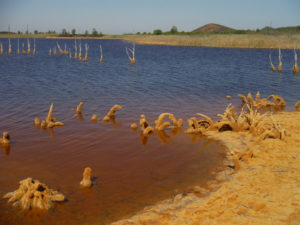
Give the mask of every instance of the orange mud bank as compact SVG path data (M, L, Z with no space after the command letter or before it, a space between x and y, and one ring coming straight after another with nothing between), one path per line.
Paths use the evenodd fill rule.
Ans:
M114 225L145 224L190 224L219 224L253 224L257 225L270 224L300 224L300 112L284 112L273 115L273 119L281 125L286 130L288 135L284 141L277 139L267 139L260 141L255 137L246 132L232 132L230 131L219 133L213 131L208 133L208 137L214 139L221 140L227 148L229 153L233 153L239 157L235 162L236 172L230 174L226 170L221 173L217 177L219 181L224 181L220 184L214 183L208 184L208 189L196 188L193 192L189 193L179 194L173 199L166 200L156 205L148 207L132 217L114 223Z

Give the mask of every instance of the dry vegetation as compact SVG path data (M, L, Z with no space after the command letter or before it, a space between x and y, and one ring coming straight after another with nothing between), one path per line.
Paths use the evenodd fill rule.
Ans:
M27 178L20 181L19 188L13 192L10 192L4 195L4 198L9 198L8 203L12 203L16 207L26 210L33 209L35 208L40 209L47 210L53 207L53 202L60 201L64 201L66 197L62 194L49 188L44 184L37 180L31 178Z
M286 35L272 35L250 34L203 34L201 35L132 35L122 36L119 38L141 44L173 45L186 46L200 46L215 47L238 48L274 48L295 49L300 49L300 34Z

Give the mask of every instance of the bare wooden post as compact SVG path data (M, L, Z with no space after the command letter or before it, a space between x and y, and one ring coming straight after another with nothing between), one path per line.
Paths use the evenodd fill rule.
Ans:
M0 55L3 55L4 53L3 45L0 41Z
M100 61L99 59L100 63L103 63L103 56L102 47L100 43Z
M282 72L282 56L280 48L279 49L278 63L278 72Z
M61 55L62 53L63 55L63 51L57 41L57 47Z
M131 64L135 64L136 63L135 56L135 45L133 42L133 46L132 48L126 47L125 47L127 55Z
M46 122L48 122L52 121L53 117L53 102L50 106L46 120Z
M66 43L65 42L64 54L68 54L67 47Z
M26 54L25 45L24 41L23 43L22 41L22 54Z
M8 43L8 55L11 55L12 54L12 50L11 46L10 37L8 40L9 45Z
M18 45L17 54L20 54L20 49L19 42L19 38L18 41Z
M74 52L75 50L74 54L74 58L77 59L78 57L77 44L76 39L75 39Z
M27 39L27 54L30 55L31 53L31 47L29 39Z
M293 73L296 74L299 72L298 61L296 50L294 48L294 62L293 69Z
M84 61L88 61L88 52L89 48L88 44L85 44L85 54Z
M36 49L35 38L34 40L34 44L33 55L36 56Z
M81 41L79 44L79 53L78 57L81 62L82 60L82 54Z
M269 60L271 67L271 68L273 72L276 71L276 68L272 62L271 55L270 53L269 55Z

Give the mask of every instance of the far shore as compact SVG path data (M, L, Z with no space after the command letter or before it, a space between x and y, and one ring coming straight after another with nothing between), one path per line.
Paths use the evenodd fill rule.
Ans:
M265 49L300 49L300 34L282 34L278 35L256 34L216 34L182 35L105 35L101 37L84 36L66 37L59 36L55 35L16 35L7 35L1 34L0 38L35 38L58 39L118 39L145 45L159 45L182 46L216 47L223 48L242 48Z
M240 153L240 159L238 157L239 167L235 173L231 174L226 171L217 179L224 183L211 183L207 189L198 187L193 191L183 194L176 195L173 199L169 199L148 207L132 216L116 222L112 225L164 224L177 225L185 224L196 225L200 224L205 225L218 224L222 225L237 224L263 224L267 225L280 224L299 224L300 218L300 187L299 183L300 173L300 140L299 136L300 122L300 112L283 112L273 115L273 119L281 125L286 130L288 135L285 141L277 139L268 139L261 141L257 141L257 137L253 136L246 132L222 132L224 133L211 132L208 137L220 141L225 145L229 152Z

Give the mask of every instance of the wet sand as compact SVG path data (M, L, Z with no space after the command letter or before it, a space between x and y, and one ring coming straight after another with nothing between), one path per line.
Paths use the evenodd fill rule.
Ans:
M188 194L184 196L180 195L156 205L147 208L130 218L116 222L114 225L145 224L238 224L299 224L300 222L300 151L300 112L283 112L274 115L274 120L278 122L288 133L287 140L283 141L276 139L267 139L259 142L255 137L246 132L225 132L221 133L211 132L207 135L213 139L222 141L230 153L230 151L241 156L239 163L240 168L234 173L230 175L229 173L219 176L219 180L224 182L220 185L213 182L210 188L213 191L205 197L200 197L193 193ZM205 193L205 190L199 189L200 192Z

